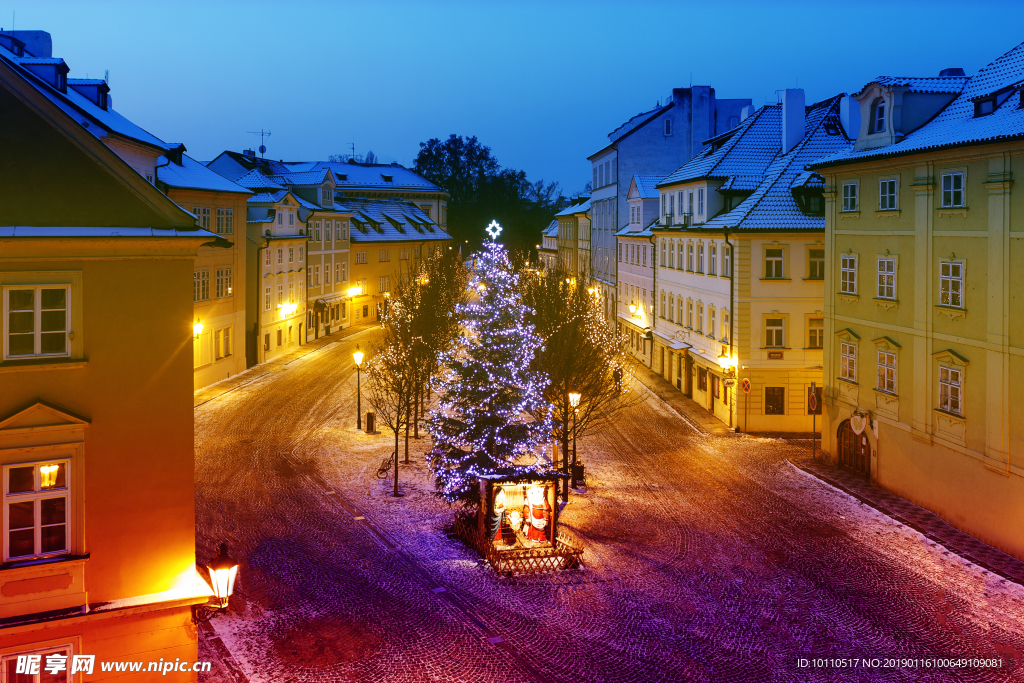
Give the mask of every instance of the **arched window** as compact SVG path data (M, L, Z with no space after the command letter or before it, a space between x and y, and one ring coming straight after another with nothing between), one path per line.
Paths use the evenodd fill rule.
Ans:
M872 133L884 132L886 129L886 110L884 98L880 97L875 99L872 105L872 129Z

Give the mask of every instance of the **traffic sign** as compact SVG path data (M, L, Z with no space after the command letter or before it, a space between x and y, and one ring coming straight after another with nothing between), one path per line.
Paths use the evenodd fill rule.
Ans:
M813 413L817 410L817 401L816 394L812 389L812 393L810 393L808 399L809 411Z
M751 386L749 379L745 378L741 380L741 387L745 393L749 393Z

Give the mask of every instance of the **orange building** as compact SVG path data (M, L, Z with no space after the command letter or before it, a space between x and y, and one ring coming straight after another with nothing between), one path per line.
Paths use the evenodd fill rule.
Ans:
M81 656L95 656L89 681L109 680L117 675L102 671L104 662L125 661L196 661L198 636L191 618L192 606L207 602L209 591L196 576L193 465L192 273L199 248L217 240L105 143L106 129L75 105L62 60L34 57L16 36L0 36L0 125L3 153L0 181L6 193L0 223L0 483L3 546L0 561L0 681L83 681L84 674L70 672ZM54 664L53 674L18 674L19 657ZM195 673L177 678L195 681Z

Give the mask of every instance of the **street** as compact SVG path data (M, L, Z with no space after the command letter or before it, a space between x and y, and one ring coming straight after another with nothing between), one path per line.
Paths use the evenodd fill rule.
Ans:
M355 430L356 379L351 355L357 342L366 348L372 329L339 340L285 364L253 367L238 388L199 405L195 411L197 560L208 561L222 540L241 563L239 583L228 614L214 618L213 627L249 681L838 681L1024 681L1024 669L797 668L798 658L1015 657L1019 667L1024 646L1024 588L987 572L796 468L786 460L806 453L771 439L704 436L640 384L633 385L646 399L618 413L612 426L578 444L589 488L573 494L558 521L584 544L585 570L562 582L541 576L501 581L467 548L444 533L455 511L434 496L424 461L430 437L410 443L411 464L399 468L404 498L388 497L391 480L374 474L393 446L392 434L367 435ZM220 666L202 681L230 681Z

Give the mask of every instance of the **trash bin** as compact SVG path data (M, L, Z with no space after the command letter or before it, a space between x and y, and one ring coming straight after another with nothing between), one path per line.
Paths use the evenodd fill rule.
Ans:
M578 488L585 485L585 476L584 465L581 463L571 465L573 486Z
M368 433L375 433L375 413L371 411L367 411L365 423L366 427L365 432Z

